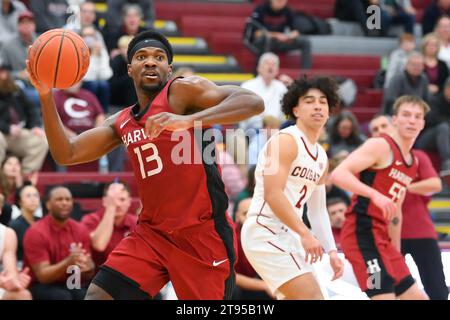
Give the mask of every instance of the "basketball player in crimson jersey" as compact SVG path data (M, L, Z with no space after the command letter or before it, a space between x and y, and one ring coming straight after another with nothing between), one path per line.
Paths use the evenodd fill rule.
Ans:
M378 138L371 138L346 158L332 173L332 182L341 188L353 193L352 203L346 214L346 218L341 233L341 245L346 257L351 263L361 289L372 299L427 299L427 297L419 288L412 277L404 258L400 252L400 237L401 205L407 188L416 177L418 165L417 160L413 155L411 150L416 138L424 126L424 118L430 107L420 98L411 96L401 96L394 104L394 114L392 120L395 129L390 136L383 134Z
M329 254L331 266L334 272L333 280L343 275L343 263L338 256L326 206L326 192L324 182L328 165L328 160L325 150L317 143L322 129L329 117L329 109L337 106L339 101L336 91L336 85L329 77L311 79L303 78L294 81L283 98L282 105L284 113L296 121L296 124L284 129L270 139L263 148L259 156L255 174L256 185L248 216L241 230L241 243L247 258L255 270L279 299L323 299L320 287L313 274L312 264L322 259L323 251ZM312 229L312 233L302 221L303 209L307 202L307 213Z
M195 76L171 80L173 51L169 42L163 35L153 31L147 31L137 35L130 43L128 49L128 74L134 81L138 102L107 119L103 126L86 131L74 138L68 139L56 110L50 89L39 83L32 71L28 68L33 83L39 92L42 105L44 125L54 159L63 166L92 161L107 153L123 142L126 146L131 158L141 200L143 206L135 232L121 241L94 278L88 290L86 299L147 299L155 296L168 281L172 282L179 299L229 299L234 287L235 239L226 210L228 201L217 165L203 159L204 142L194 139L194 121L201 121L203 126L219 123L235 123L262 112L264 108L262 99L249 91L233 86L218 86L203 78ZM173 131L187 132L191 142L190 150L204 161L191 164L175 164L172 158L173 148L180 143L179 139L173 139Z

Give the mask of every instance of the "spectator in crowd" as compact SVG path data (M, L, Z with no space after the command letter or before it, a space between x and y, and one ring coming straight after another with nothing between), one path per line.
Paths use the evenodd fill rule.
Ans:
M422 43L422 53L424 57L424 71L427 76L429 83L429 92L433 95L443 90L444 85L446 80L449 75L449 70L446 63L438 58L439 48L440 44L439 39L435 34L428 34L423 38Z
M64 187L55 187L49 191L46 204L49 214L31 226L26 233L24 239L24 265L31 267L32 281L31 291L34 299L39 300L80 300L84 298L86 292L87 284L94 274L95 267L90 254L90 238L89 233L85 226L70 218L73 205L73 200L70 191ZM72 280L67 277L77 272L81 272L81 279ZM79 283L80 289L76 288Z
M448 78L445 83L443 92L431 98L430 105L431 110L427 114L425 118L425 127L417 139L415 146L416 148L430 152L438 152L441 164L440 172L441 176L450 175L450 104L450 78Z
M276 79L279 72L279 60L278 56L270 52L265 53L259 58L257 70L258 74L256 78L243 82L240 86L256 93L264 99L265 110L263 113L241 122L240 125L244 130L251 129L258 129L262 128L264 116L269 115L281 120L284 119L281 107L281 100L287 90L286 86L280 81Z
M0 300L31 300L31 295L27 288L30 282L29 269L27 268L20 272L18 271L16 261L17 238L13 230L1 224L0 225L0 263L3 267L3 269L0 273Z
M438 21L435 29L435 33L440 41L440 47L438 55L439 59L447 63L447 65L450 69L450 17L446 16L442 16Z
M228 211L229 213L233 212L233 199L235 199L237 195L244 187L246 183L245 178L243 176L239 167L235 162L232 155L228 152L227 148L228 144L222 143L217 143L216 147L217 149L217 158L222 170L221 171L222 179L225 187L225 191L228 196L229 200L229 207Z
M0 224L6 225L6 226L10 224L12 213L12 209L10 205L5 201L5 197L0 188Z
M256 165L254 165L249 167L247 171L247 182L244 188L239 192L234 200L233 220L236 221L236 212L239 206L239 203L244 199L253 197L253 195L255 184L255 173Z
M41 127L41 119L36 107L29 102L24 93L16 84L13 80L7 66L0 64L0 164L5 158L6 152L8 152L22 158L22 169L25 174L40 170L48 151L48 146L43 129Z
M75 136L89 129L102 125L105 119L105 114L96 96L89 91L81 88L81 83L78 83L67 89L54 91L54 96L56 107L60 116L66 132L70 137ZM123 148L119 147L108 154L108 167L109 171L123 171L125 153ZM62 166L57 166L57 171L66 171L66 167Z
M0 10L0 48L4 41L16 33L17 33L18 18L20 14L26 10L25 5L21 1L17 0L2 0Z
M266 143L270 138L273 134L277 133L281 123L280 122L279 118L269 115L263 116L263 124L262 129L264 130L259 130L257 134L250 142L248 150L248 165L251 166L257 164L258 157L260 152Z
M111 66L113 74L109 81L111 96L110 105L122 108L133 105L137 102L137 97L133 81L128 74L127 49L132 37L130 36L121 36L118 42L118 48L120 53L111 60Z
M72 30L81 35L83 29L89 27L94 29L95 35L87 42L92 41L89 44L95 43L95 49L101 48L99 51L103 52L103 50L107 52L106 45L102 33L98 30L97 19L95 4L92 0L88 0L83 2L79 6L79 19L74 22L70 22L65 25L65 28ZM91 62L97 63L97 61L91 61Z
M154 9L153 0L107 0L108 10L106 16L106 27L109 32L115 32L119 31L120 27L120 21L118 18L123 11L124 7L128 4L136 4L141 8L143 13L142 22L147 28L153 28L153 24L155 20L155 14Z
M399 38L399 47L392 52L389 59L388 65L384 82L384 86L386 89L389 85L391 79L396 75L400 74L404 71L407 60L409 56L414 50L416 46L415 38L413 34L407 33L403 33Z
M62 28L65 24L68 17L68 2L65 0L41 0L37 1L30 1L30 9L34 14L36 18L36 29L38 33L42 33L51 29Z
M54 97L57 110L60 116L68 136L73 137L87 130L100 125L104 122L105 118L104 112L96 96L86 89L81 88L81 82L67 89L58 90L54 91Z
M440 192L442 188L441 180L435 170L428 156L423 151L417 150L413 150L413 154L419 161L418 175L408 188L402 208L403 217L402 221L401 238L401 250L403 255L410 254L414 260L418 268L421 280L424 286L425 291L431 300L448 300L448 296L449 292L446 284L440 249L438 244L436 231L429 212L428 205L432 194Z
M350 21L359 23L363 32L365 36L386 36L388 31L388 25L389 17L387 12L382 7L380 10L381 17L380 29L369 29L367 23L368 19L368 15L367 8L372 5L380 5L380 0L337 0L335 4L334 13L335 17L343 21Z
M348 205L344 199L340 198L328 198L327 203L327 209L329 214L331 227L332 227L333 236L337 246L341 245L340 244L340 234L343 224L345 220L345 213L348 209Z
M240 202L236 212L235 223L236 236L238 245L237 252L238 257L235 269L236 271L236 286L233 295L233 300L245 300L250 299L261 300L268 300L274 298L266 283L260 278L247 259L242 248L240 237L242 226L247 216L247 213L251 202L251 198L245 198Z
M358 122L356 118L351 111L344 110L338 114L333 122L328 135L329 143L328 155L332 157L341 151L344 150L350 153L358 147L365 141L366 137L362 134L361 134Z
M403 255L410 254L417 265L422 283L427 294L432 300L447 300L449 291L446 285L440 249L437 240L437 235L427 207L433 193L441 192L442 186L441 180L434 169L428 156L423 152L419 150L413 150L413 154L418 160L418 175L408 187L402 208L401 249ZM372 136L377 137L382 133L389 134L394 130L389 118L381 116L376 121L371 121L371 126Z
M425 8L424 13L422 19L422 34L426 35L427 34L433 31L439 19L444 16L450 16L450 0L436 0L431 3Z
M17 254L17 258L21 263L23 260L23 242L24 236L29 227L41 218L34 213L40 208L40 196L39 192L36 187L30 184L25 184L17 190L16 194L16 206L20 209L21 215L12 221L11 220L10 226L15 232L17 236L18 241Z
M23 178L21 170L20 160L16 156L12 155L7 155L2 163L0 171L0 190L3 196L3 200L7 203L11 204L15 203L15 193L17 189L23 185Z
M385 91L383 105L383 113L390 115L392 114L392 107L395 100L402 95L410 95L419 97L426 101L429 101L429 92L428 88L429 82L426 75L423 73L424 69L424 59L423 55L417 52L413 52L408 58L404 72L393 77Z
M110 88L108 80L112 75L112 70L110 66L110 61L109 56L102 39L97 38L97 33L93 26L82 27L81 34L90 51L90 62L88 70L83 79L83 88L84 88L94 93L99 100L106 114L109 110L110 98Z
M312 67L311 52L311 43L307 36L300 35L299 31L294 28L294 13L287 5L288 0L269 0L258 6L253 12L251 17L265 29L259 28L254 28L251 36L253 45L259 49L259 55L269 51L276 52L286 52L297 49L301 49L301 56L300 65L302 69L308 69Z
M77 18L75 21L69 21L65 26L65 28L69 29L79 34L81 33L82 28L87 27L93 27L96 31L96 37L103 40L103 37L98 29L97 21L97 16L96 11L95 4L92 0L87 0L79 4L78 20Z
M326 195L327 199L338 198L343 199L347 206L349 206L351 202L349 194L345 191L333 184L331 180L329 179L332 172L349 154L349 152L345 150L342 150L335 155L329 159L329 166L326 181L325 179ZM304 214L304 219L306 216Z
M107 47L110 54L111 59L112 59L121 52L117 49L118 41L121 36L127 35L133 37L137 34L148 29L148 27L143 25L143 14L142 10L140 6L136 4L124 4L122 11L122 25L117 31L109 32L106 27L103 32ZM113 18L118 20L119 14Z
M388 24L384 27L388 30L391 25L396 25L401 24L403 27L405 32L413 34L414 32L414 28L416 11L412 4L411 5L411 0L379 0L379 3L386 14L385 23Z
M380 135L382 133L390 134L390 131L392 127L391 121L391 117L380 113L375 115L374 116L369 123L368 129L372 137L376 137Z
M22 167L19 160L16 156L12 155L7 155L2 164L0 171L0 191L4 196L7 203L12 204L16 203L16 193L17 189L23 186L27 182L28 182L34 185L37 183L38 173L34 173L30 175L23 175L22 171ZM11 218L14 219L19 215L14 213Z
M18 19L17 34L11 37L8 41L8 45L2 46L0 53L0 64L10 66L13 79L16 80L28 98L36 107L41 106L37 92L29 81L29 76L25 64L28 54L28 48L33 43L36 38L35 28L36 28L34 16L32 12L26 10L19 15Z
M103 198L103 208L93 213L84 216L81 223L85 225L90 232L91 244L93 250L92 255L94 261L97 267L105 262L109 254L123 238L127 236L134 228L137 222L137 216L129 211L131 204L131 196L130 191L127 185L121 182L116 182L106 185Z

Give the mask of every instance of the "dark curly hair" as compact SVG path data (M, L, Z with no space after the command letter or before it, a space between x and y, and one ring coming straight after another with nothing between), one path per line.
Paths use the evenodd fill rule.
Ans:
M127 57L129 56L130 52L136 44L143 40L148 39L152 39L157 40L164 44L167 48L169 52L168 53L168 60L169 64L171 64L173 59L173 49L170 43L166 37L162 34L154 30L148 30L139 33L131 40L128 46L127 53ZM131 61L128 61L130 64L132 59L128 59Z
M334 108L339 106L340 101L339 97L337 93L338 86L334 79L327 77L316 77L308 79L306 75L304 75L295 80L288 88L288 90L282 99L282 110L286 115L295 120L296 118L292 109L298 105L299 98L303 96L311 89L317 89L324 93L327 99L328 105L330 110Z

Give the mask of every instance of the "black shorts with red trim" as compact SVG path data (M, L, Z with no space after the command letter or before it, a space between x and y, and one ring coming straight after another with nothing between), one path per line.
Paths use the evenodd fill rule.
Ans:
M344 224L341 235L341 246L346 258L351 264L360 287L369 297L381 294L393 293L397 296L401 295L413 285L415 281L411 274L404 257L391 243L388 235L388 231L381 228L374 228L372 218L368 215L359 215L353 214L348 216Z

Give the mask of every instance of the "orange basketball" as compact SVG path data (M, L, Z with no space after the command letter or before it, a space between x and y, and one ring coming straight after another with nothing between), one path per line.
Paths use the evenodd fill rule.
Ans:
M29 50L28 56L30 67L40 81L49 87L62 89L71 87L82 79L88 70L90 59L89 49L84 41L79 35L72 31L61 29L54 29L46 32L37 38Z

